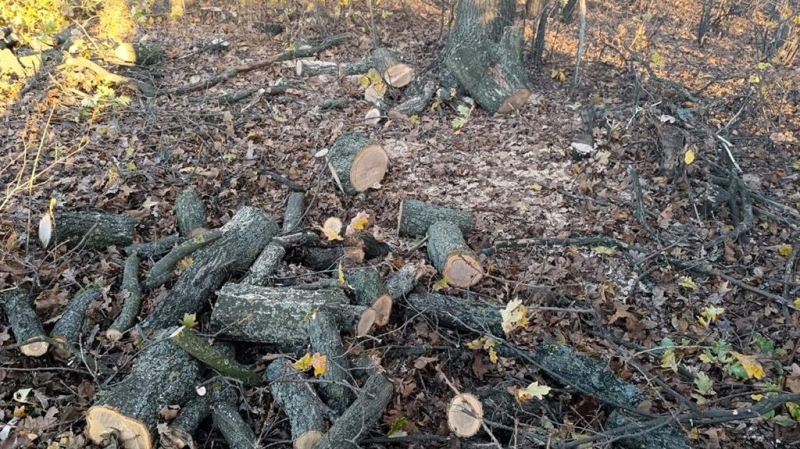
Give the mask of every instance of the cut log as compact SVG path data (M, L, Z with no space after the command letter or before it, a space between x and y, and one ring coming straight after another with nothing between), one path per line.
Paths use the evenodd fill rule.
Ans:
M162 447L180 449L187 447L194 447L192 436L199 427L202 421L212 413L212 408L215 403L222 402L235 403L237 398L234 388L220 380L216 380L206 387L203 395L196 394L182 406L177 416L170 424L165 432L160 433Z
M483 276L483 269L476 255L466 244L457 225L453 223L441 221L431 225L428 231L428 240L427 245L429 257L432 263L443 276L448 284L460 288L468 288L479 282Z
M393 301L381 279L379 274L375 269L368 267L364 267L346 273L344 277L355 293L356 299L356 304L367 306L375 311L375 317L374 324L379 327L384 326L388 323L390 317Z
M482 2L475 0L464 0L459 2L456 12L456 26L448 41L445 51L444 66L454 74L460 84L481 107L491 113L505 114L519 109L531 94L526 71L522 59L522 35L519 29L512 27L504 27L506 21L511 18L509 23L513 22L514 3L510 0L501 0L497 2Z
M370 376L361 390L359 397L353 403L335 422L324 436L312 448L317 449L337 449L345 447L357 447L353 443L364 437L371 426L382 417L385 409L392 397L393 387L391 383L383 373L377 373Z
M177 245L186 240L177 235L172 235L153 242L135 244L124 248L127 255L136 255L141 258L155 258L166 254Z
M455 329L491 335L500 336L504 335L502 329L500 312L503 306L489 304L475 300L432 293L424 294L410 294L407 299L409 306L417 312L422 314Z
M117 341L121 338L122 334L133 326L141 308L142 292L138 277L139 273L139 258L135 253L127 257L124 267L122 285L122 290L120 294L124 301L123 306L118 316L106 332L106 336L112 341Z
M272 362L264 372L264 380L269 382L271 393L289 419L294 449L310 449L321 439L325 428L322 411L324 406L304 374L294 369L289 361L283 357Z
M153 266L142 284L145 289L152 290L162 285L168 281L172 275L175 268L180 261L199 249L204 247L222 237L222 230L218 229L214 229L191 238L173 248L170 252L157 262Z
M408 116L418 115L424 112L428 107L436 90L436 85L432 82L427 82L417 91L410 92L412 86L409 86L406 90L406 99L392 108L390 112L396 112Z
M350 378L349 369L349 363L341 340L339 328L333 313L324 309L310 316L307 327L312 350L327 357L327 369L319 378L322 382L320 386L320 393L325 402L337 415L341 415L352 402L353 396L349 382Z
M460 438L469 438L476 434L481 428L483 416L483 407L479 399L471 393L462 393L455 396L449 404L447 412L447 420L448 426L453 433Z
M305 232L298 232L291 234L274 237L272 241L282 246L287 249L302 246L314 245L319 243L319 236L313 232L303 231Z
M127 214L117 214L102 212L56 212L55 217L55 240L59 242L66 242L71 248L79 244L85 249L104 249L109 246L115 245L123 247L132 244L136 221Z
M319 247L310 247L301 249L302 264L315 271L325 271L333 269L338 266L341 261L344 267L352 266L361 264L364 259L364 250L359 247L352 247L336 246L327 248Z
M273 344L288 351L293 351L303 347L308 341L307 324L308 316L315 311L328 305L335 312L337 321L341 326L350 325L360 318L366 308L362 306L353 306L348 304L348 299L340 289L309 290L294 288L272 288L228 283L219 290L217 302L212 313L211 322L220 329L221 334L238 340Z
M384 242L377 240L371 233L360 231L356 231L350 236L355 243L364 250L364 260L368 260L385 257L392 252L391 246Z
M663 448L678 449L688 449L692 447L691 443L685 432L676 426L672 425L663 426L643 432L630 432L625 434L630 436L621 436L614 444L626 449L659 449ZM606 422L606 428L610 430L634 425L643 419L638 419L618 410L613 410L610 414Z
M164 407L175 404L182 405L191 397L195 383L199 378L200 364L187 353L175 345L168 337L175 329L168 329L162 333L139 354L136 365L123 380L107 390L99 392L97 401L89 410L86 417L88 437L96 444L101 444L109 432L115 432L119 435L118 439L125 449L151 449L153 445L153 432L158 421L159 411Z
M385 284L388 292L394 300L402 299L407 295L415 288L417 280L417 270L415 265L407 264L391 276L389 278Z
M202 200L198 193L193 189L188 189L175 199L175 213L177 217L178 227L179 232L182 237L189 237L193 230L200 228L205 228L207 224L206 209Z
M86 312L90 304L102 296L102 291L97 285L90 285L78 292L72 300L66 306L51 332L52 339L63 341L73 345L77 343L79 339L81 329L83 325ZM64 359L69 357L71 353L55 349L56 355Z
M202 312L213 292L223 284L231 271L245 272L270 240L278 231L278 227L274 220L263 210L244 206L222 229L223 237L195 253L192 265L183 272L167 296L157 305L152 313L143 323L143 327L161 328L177 322L187 313L197 313Z
M417 200L407 199L401 203L398 219L398 232L400 236L414 237L427 234L429 226L438 221L443 221L455 223L459 228L461 233L466 236L471 230L475 223L475 216L471 211L459 210L435 205Z
M371 54L372 65L382 77L388 85L397 88L401 88L409 84L414 78L414 69L403 62L402 54L396 50L388 48L376 48Z
M282 229L282 234L284 235L289 234L300 228L305 210L305 194L302 192L290 192L287 202Z
M332 146L328 154L330 165L338 178L345 194L354 195L379 185L388 169L388 155L381 145L371 144L368 138L362 134L356 133L346 133L339 137Z
M212 413L214 425L218 428L227 442L230 449L253 449L259 447L259 439L251 428L242 418L238 410L236 402L218 401L212 407L213 413Z
M227 377L239 380L248 386L257 386L261 385L261 376L260 376L235 360L232 356L225 354L217 350L208 343L197 336L191 329L182 326L169 336L169 337L175 344L201 362Z
M43 341L37 341L40 336L45 335L40 321L26 293L19 288L15 288L4 292L0 292L0 304L5 312L8 321L17 343L21 345L19 349L22 354L33 357L38 357L44 355L49 348L49 344ZM25 345L24 343L30 340L35 340Z
M253 264L249 269L247 275L242 279L241 283L251 285L266 286L280 263L283 259L286 253L284 247L272 241L267 245Z

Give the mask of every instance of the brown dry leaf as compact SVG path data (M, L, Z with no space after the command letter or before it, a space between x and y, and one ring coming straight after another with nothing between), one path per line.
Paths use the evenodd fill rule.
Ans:
M428 364L435 362L439 359L435 357L426 357L422 356L415 359L414 363L414 367L417 369L421 369L425 368Z
M793 363L791 367L791 373L787 376L786 381L786 388L793 393L800 393L800 367L797 363Z

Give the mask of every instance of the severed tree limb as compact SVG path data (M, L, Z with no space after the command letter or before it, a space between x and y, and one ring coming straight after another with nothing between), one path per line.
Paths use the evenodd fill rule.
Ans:
M200 338L190 329L182 326L169 336L173 342L195 358L212 368L224 376L239 380L248 386L259 386L262 382L261 376L252 371L245 366L239 363L229 355L222 353Z
M140 91L143 95L150 97L154 96L159 92L156 88L144 82L131 78L112 73L88 59L82 58L67 57L64 62L65 65L81 68L89 69L105 81L115 84L129 85Z
M180 260L197 250L204 247L223 236L222 229L214 229L186 241L173 249L153 266L143 283L143 287L148 290L154 289L168 281L172 274L173 270Z
M106 332L106 336L113 341L117 341L121 338L122 334L133 326L141 308L142 292L139 280L139 258L136 254L132 254L126 259L123 273L122 290L121 295L124 299L123 307L118 316Z

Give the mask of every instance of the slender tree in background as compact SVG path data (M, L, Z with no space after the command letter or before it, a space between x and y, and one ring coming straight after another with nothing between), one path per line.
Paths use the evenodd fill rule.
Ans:
M580 68L585 40L586 16L586 0L580 0L579 3L580 27L579 32L579 39L576 60L576 65L573 82L573 88L576 87L580 78Z

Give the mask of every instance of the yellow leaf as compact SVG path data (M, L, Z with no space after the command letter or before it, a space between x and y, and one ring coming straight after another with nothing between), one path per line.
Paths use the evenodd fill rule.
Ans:
M359 85L362 89L366 89L370 84L370 78L365 75L359 75L358 78Z
M490 348L489 351L489 357L491 362L493 363L497 363L498 359L497 353L495 349L494 348Z
M483 343L481 339L486 337L481 337L481 338L470 341L467 345L468 348L474 350L479 350L483 348Z
M360 231L365 230L369 222L369 215L363 212L359 212L356 216L352 218L346 230L346 235L351 235L355 231Z
M794 303L795 308L800 308L800 297L796 297L798 298L795 298Z
M106 191L116 186L119 180L118 171L117 166L111 166L107 171L107 176L108 178L105 187Z
M128 162L126 166L127 170L131 171L135 171L137 167L135 163L131 161L132 162Z
M748 81L749 81L750 84L759 84L761 80L760 79L759 75L755 74L754 74L750 76Z
M687 276L682 276L679 281L677 285L694 290L698 290L699 288L695 282L693 281L691 277Z
M675 372L679 371L674 350L671 348L667 348L661 358L661 368L671 369Z
M522 403L530 401L534 397L540 400L550 392L551 388L545 385L539 385L538 381L530 384L524 389L519 388L515 389L515 396L518 402Z
M484 337L482 337L483 341L483 348L486 349L490 349L496 347L499 341L492 338Z
M602 255L612 255L616 252L616 248L612 247L600 246L596 246L592 248L595 253Z
M326 373L327 369L327 358L325 355L318 353L314 353L311 358L311 364L314 369L314 376L317 377Z
M196 314L192 314L186 313L182 318L179 324L188 328L193 328L197 326L198 324L196 320Z
M342 262L340 261L338 265L337 274L337 278L340 285L341 286L345 286L346 282L342 266Z
M507 336L515 329L519 327L524 327L527 323L527 308L523 305L521 300L517 299L509 302L504 310L500 311L502 319L502 327Z
M699 428L695 427L693 427L690 431L688 435L688 438L694 440L696 440L700 438L700 433Z
M755 401L760 401L765 396L762 394L753 394L749 397Z
M764 370L761 364L756 360L754 356L749 356L741 354L736 352L732 352L732 354L742 366L747 373L751 378L760 379L764 376Z
M725 310L724 308L713 306L705 307L702 312L702 316L707 319L709 323L714 322Z
M312 367L312 356L310 353L306 353L306 354L295 362L292 366L297 370L302 372L307 370Z
M709 323L704 317L700 316L698 316L697 319L698 323L702 325L704 328L708 328L709 327Z
M53 217L54 215L54 211L57 204L57 200L55 198L51 198L49 204L49 209L48 207L49 212Z
M532 190L536 192L538 192L542 190L542 186L541 185L537 183L533 183L528 187Z
M409 123L413 124L414 125L418 123L419 123L419 116L416 114L415 114L409 117Z
M696 155L694 149L690 148L685 152L684 157L684 161L686 165L690 165L694 162Z
M792 252L792 245L788 244L781 244L783 245L779 245L778 250L779 255L786 257L790 256Z
M184 271L190 267L193 263L193 258L189 257L186 257L182 259L176 265L179 270Z
M442 276L442 279L441 279L434 284L433 289L435 291L439 291L445 289L449 287L449 285L446 278Z
M343 240L342 236L340 235L342 224L340 219L333 217L329 217L325 222L323 226L319 228L324 234L328 241Z

